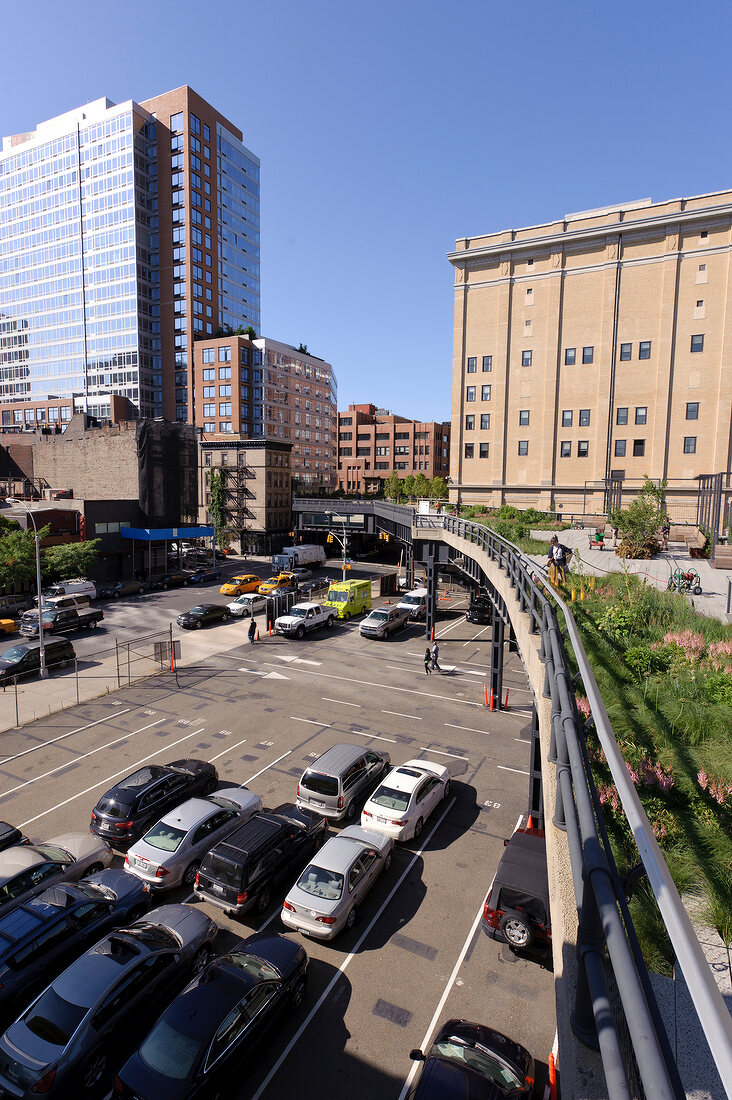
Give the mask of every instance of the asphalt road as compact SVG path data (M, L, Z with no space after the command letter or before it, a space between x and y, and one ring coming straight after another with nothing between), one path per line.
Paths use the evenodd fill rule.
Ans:
M215 762L222 784L247 783L269 807L294 799L298 777L313 758L334 743L348 741L388 749L395 764L422 754L460 770L447 805L439 805L418 842L398 846L390 871L379 880L361 908L356 926L328 945L302 938L311 960L307 998L296 1014L276 1027L262 1045L257 1061L239 1073L230 1095L242 1099L291 1096L311 1100L325 1096L398 1100L411 1067L409 1049L423 1044L438 1023L455 1015L489 1024L527 1046L542 1067L552 1047L555 1029L553 974L538 961L523 958L482 935L478 918L504 842L528 804L529 696L518 659L509 657L505 678L510 691L510 712L492 714L481 704L489 660L489 630L466 623L464 599L439 601L440 664L454 671L426 676L423 669L424 627L414 625L385 643L360 638L356 622L297 641L275 637L229 649L226 624L209 629L221 637L222 651L174 675L164 675L2 736L1 816L39 839L87 826L94 801L116 780L150 758L162 762L190 755ZM215 594L198 588L144 596L109 609L107 627L122 615L139 634L141 616L149 624ZM210 913L220 925L219 949L265 925L281 930L279 897L262 919L248 916L239 924L211 907ZM100 642L90 634L82 644ZM169 900L185 900L181 890Z

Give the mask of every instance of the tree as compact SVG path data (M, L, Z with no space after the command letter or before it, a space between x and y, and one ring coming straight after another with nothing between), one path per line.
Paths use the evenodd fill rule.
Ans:
M385 497L398 502L403 489L403 483L397 474L393 469L388 478L385 480L383 489Z
M428 497L430 489L430 483L423 473L419 473L416 477L414 483L414 493L419 498L423 498Z
M444 478L437 476L432 479L430 487L430 498L438 500L447 500L448 492L447 484Z
M643 488L627 509L616 509L611 513L610 520L611 526L616 527L623 540L616 551L621 557L638 558L650 558L659 551L658 533L665 518L664 496L667 484L665 480L658 486L646 476Z
M215 536L221 550L225 550L229 540L225 530L226 526L225 503L225 473L221 470L212 470L210 475L209 490L210 498L209 511L214 528Z
M12 588L18 584L26 584L36 579L35 535L32 528L25 530L19 529L10 531L0 538L0 586ZM39 541L49 535L50 527L47 525L38 531Z
M297 349L299 353L304 354L309 354L307 345L306 345L301 342L299 345L298 349Z
M90 566L98 559L100 539L93 539L82 542L74 543L64 543L49 547L42 551L42 570L44 579L57 580L78 576L87 576Z
M412 499L415 494L415 476L410 474L404 478L403 483L404 492L408 499Z

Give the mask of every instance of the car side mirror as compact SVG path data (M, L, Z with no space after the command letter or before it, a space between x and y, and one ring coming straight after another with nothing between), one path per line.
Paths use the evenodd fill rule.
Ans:
M504 848L508 846L509 844L509 839L504 839L503 844L504 844Z
M423 1052L419 1049L412 1049L409 1056L411 1060L420 1062L425 1060L425 1056Z

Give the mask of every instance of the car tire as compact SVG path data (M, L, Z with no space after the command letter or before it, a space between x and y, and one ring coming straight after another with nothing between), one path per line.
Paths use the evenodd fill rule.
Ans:
M189 583L189 582L187 579L183 581L182 584L183 587L187 587Z
M271 899L271 891L269 888L265 888L260 894L257 900L256 907L257 914L263 915L269 906Z
M95 874L102 871L104 867L102 863L97 861L89 866L84 873L85 877L89 875Z
M306 979L304 975L298 979L293 987L290 997L291 1005L293 1010L298 1009L304 1000L306 989Z
M354 820L356 816L357 807L355 799L350 802L345 815L345 819L350 822Z
M118 592L113 592L112 594L114 599L119 599L120 597L120 593Z
M142 586L138 588L138 593L139 595L143 594L145 590Z
M346 920L345 925L347 929L351 929L355 925L357 917L357 910L354 905L349 912Z
M98 623L96 620L94 620L88 623L88 629L93 630L97 629Z
M517 911L507 909L500 920L499 928L511 948L528 948L534 940L534 931L531 925L524 915Z
M202 628L202 624L200 621L195 624L194 629L200 629Z
M343 615L343 619L346 621L350 621L351 615L349 611L345 611Z
M299 625L295 633L296 640L302 640L304 636L305 632L304 627L301 625Z
M335 621L335 617L333 616L329 616L326 620L326 627L329 629L333 627Z
M445 800L449 797L451 790L451 780L449 779L445 782L445 787L443 797Z
M222 621L226 622L229 618L229 614L227 610L222 616Z
M107 1064L107 1057L102 1051L98 1051L86 1064L82 1072L82 1086L88 1090L92 1090L98 1083L104 1074Z
M384 863L383 870L384 872L388 872L391 866L392 860L392 851L390 850L384 859Z
M420 817L417 821L415 825L413 836L414 840L418 839L422 832L424 823L422 818Z
M191 965L191 970L194 975L198 975L208 964L212 956L212 948L207 944L203 944L198 950L194 956Z
M200 866L200 861L194 860L188 866L183 874L182 883L189 887L194 886L196 875Z

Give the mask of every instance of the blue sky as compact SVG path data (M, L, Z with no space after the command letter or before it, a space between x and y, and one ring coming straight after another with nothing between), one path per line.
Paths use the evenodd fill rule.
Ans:
M245 142L262 160L262 334L297 344L333 363L339 382L339 407L367 400L413 418L449 420L453 313L452 269L445 257L457 238L552 220L568 212L644 197L658 200L731 187L729 127L731 5L726 2L544 3L373 1L365 5L324 0L264 2L137 0L116 4L40 1L2 8L3 63L0 72L0 134L17 133L92 98L143 99L187 82L242 128Z

